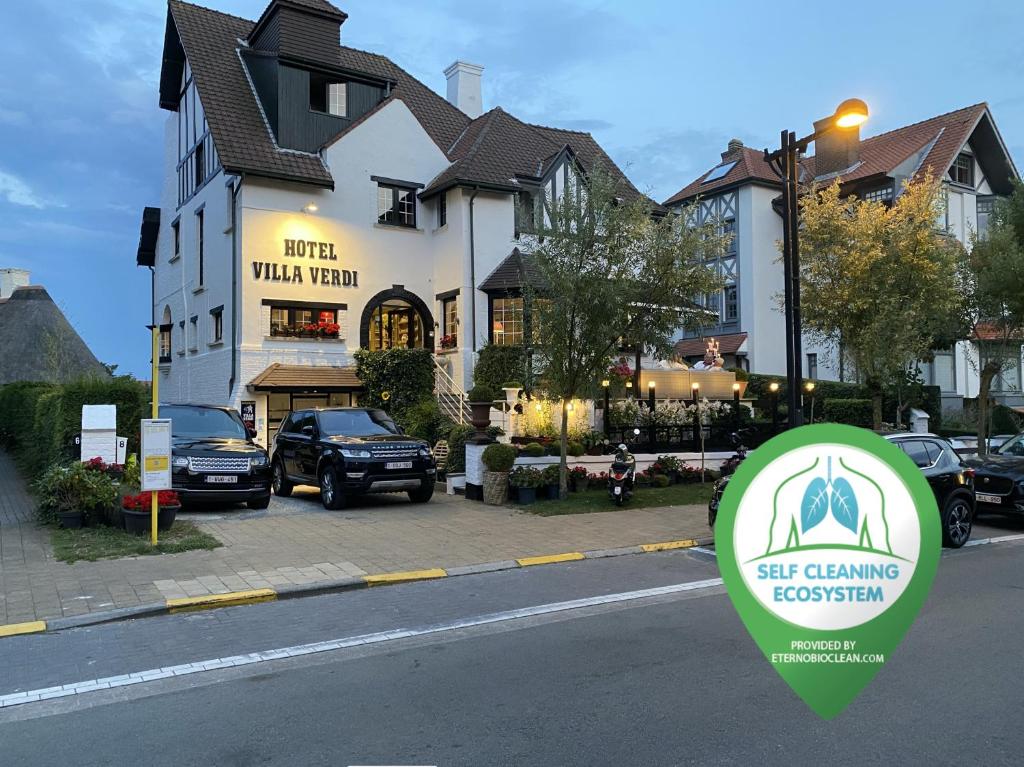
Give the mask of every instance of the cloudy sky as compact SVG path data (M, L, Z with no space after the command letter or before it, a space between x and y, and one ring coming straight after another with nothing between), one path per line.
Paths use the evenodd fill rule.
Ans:
M498 105L527 121L591 131L640 188L662 200L714 164L732 136L758 148L777 142L781 128L804 131L849 95L867 100L873 117L862 133L870 135L986 100L1019 167L1024 158L1024 60L1019 55L1024 3L974 1L969 7L948 1L827 3L760 2L497 0L338 0L350 17L342 29L345 44L387 55L438 92L444 89L443 69L458 57L484 65L484 108ZM0 87L0 265L22 267L47 288L100 360L148 379L149 284L147 274L133 265L142 207L157 204L163 112L156 103L166 5L159 0L5 0L0 37L6 60ZM264 0L204 0L219 10L256 19L264 7Z

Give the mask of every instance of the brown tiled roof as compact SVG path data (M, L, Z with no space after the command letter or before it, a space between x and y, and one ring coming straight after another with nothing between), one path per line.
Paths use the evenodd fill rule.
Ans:
M843 184L890 173L907 159L920 152L928 150L915 170L914 179L918 179L930 169L934 177L942 177L987 110L987 104L979 103L862 140L860 147L860 163L840 177ZM778 184L778 179L763 158L763 152L744 148L742 160L724 177L705 185L700 183L711 171L707 172L671 197L665 204L669 206L741 181L767 181ZM805 180L815 177L815 157L803 158L801 166Z
M432 182L434 189L455 183L476 183L515 189L510 179L515 175L540 175L546 161L569 145L585 168L603 167L620 180L625 198L640 194L589 133L526 124L498 108L474 120L384 56L339 45L337 66L393 82L392 95L402 100L453 165ZM278 149L264 119L237 52L254 27L254 22L176 0L169 0L170 13L195 77L221 162L227 172L280 177L333 187L332 175L318 154ZM291 0L292 3L324 12L340 12L324 0ZM326 144L332 143L352 128L351 124Z
M238 54L239 40L245 38L253 27L252 21L175 0L169 0L169 11L192 69L222 166L228 173L250 173L292 179L333 188L333 179L319 155L278 150L256 101Z
M707 342L712 336L704 338L683 339L675 344L675 351L681 357L703 356L707 349ZM719 351L721 355L737 353L747 339L747 332L721 335L712 337L719 343Z
M516 247L483 281L479 286L480 290L487 292L501 292L513 290L519 290L527 286L537 288L542 287L543 278L532 257L522 253Z
M357 378L354 367L285 365L275 362L254 378L248 385L257 390L292 390L307 389L321 391L346 390L363 387L362 382Z
M716 190L744 181L761 182L779 186L779 178L764 160L763 151L745 147L723 158L721 162L706 172L664 202L664 206L670 206L694 197L704 195ZM702 183L713 170L721 165L736 160L736 165L723 177L706 183Z

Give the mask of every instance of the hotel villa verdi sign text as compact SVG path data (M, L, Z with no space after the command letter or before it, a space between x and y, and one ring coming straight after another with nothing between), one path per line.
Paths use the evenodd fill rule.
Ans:
M284 239L283 244L283 256L290 261L283 263L260 261L252 261L253 279L274 282L303 284L341 287L358 287L358 271L334 268L323 262L338 262L334 243L308 240ZM300 259L308 263L297 263Z

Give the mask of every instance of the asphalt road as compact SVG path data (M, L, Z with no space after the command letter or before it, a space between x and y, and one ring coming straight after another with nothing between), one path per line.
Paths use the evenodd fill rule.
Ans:
M1020 658L1024 631L1024 541L968 548L943 555L933 592L908 637L860 698L835 720L825 723L809 712L773 671L742 628L721 588L711 586L446 630L442 626L493 612L714 578L713 558L695 551L621 557L119 624L47 637L25 637L0 643L0 660L20 667L19 690L53 676L75 682L85 673L128 672L151 656L132 654L140 645L172 663L400 627L435 626L434 633L19 706L0 711L0 739L4 764L291 765L420 765L929 764L1021 764L1024 734L1018 723L1024 697ZM107 653L71 667L83 647Z

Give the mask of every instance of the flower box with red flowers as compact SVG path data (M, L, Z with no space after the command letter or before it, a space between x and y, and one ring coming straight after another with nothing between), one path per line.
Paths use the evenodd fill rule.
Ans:
M443 350L447 350L454 349L457 344L457 337L453 334L448 334L441 337L440 342L440 348Z

